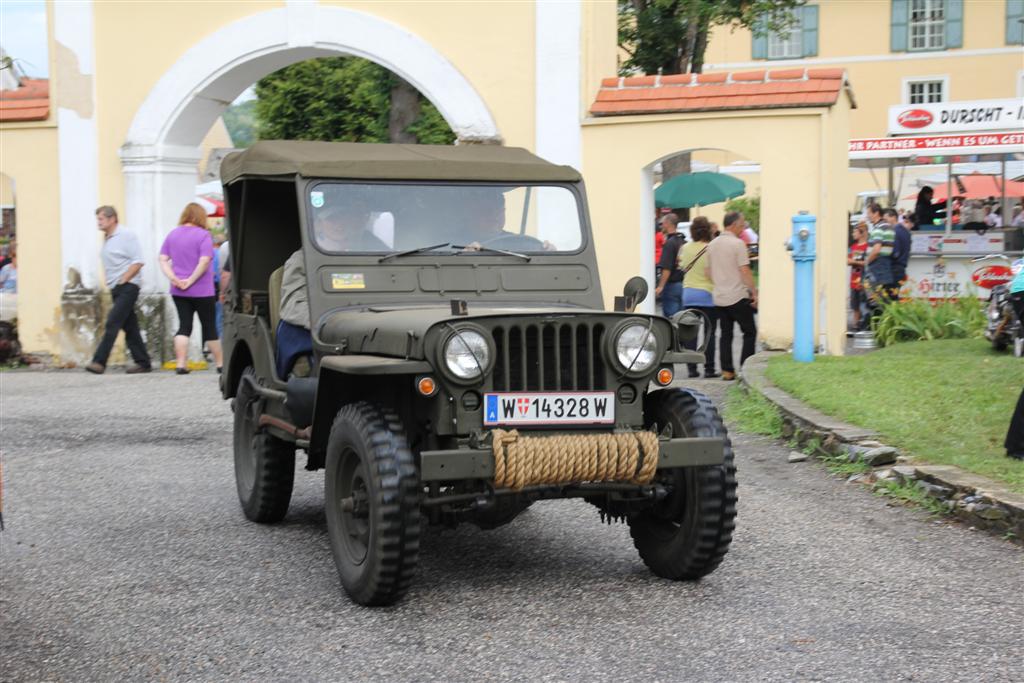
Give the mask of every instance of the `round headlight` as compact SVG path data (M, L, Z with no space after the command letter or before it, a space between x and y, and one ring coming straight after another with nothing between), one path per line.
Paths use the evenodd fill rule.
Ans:
M627 372L633 373L644 372L650 369L656 362L658 358L657 340L653 331L643 324L628 325L620 332L616 341L615 350L618 361Z
M458 331L449 338L444 348L444 360L449 371L456 377L460 379L471 379L480 376L488 365L490 360L490 350L487 342L483 335L475 331L463 329Z

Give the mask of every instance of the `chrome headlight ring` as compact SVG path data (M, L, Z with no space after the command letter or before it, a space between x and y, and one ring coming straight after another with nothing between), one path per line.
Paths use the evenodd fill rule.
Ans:
M478 381L489 371L494 354L487 336L483 330L465 325L455 326L449 324L445 327L450 331L440 346L440 364L445 374L455 382L464 384Z
M632 319L623 322L613 333L610 355L614 363L624 375L636 377L650 372L657 364L662 355L660 345L653 327L653 320Z

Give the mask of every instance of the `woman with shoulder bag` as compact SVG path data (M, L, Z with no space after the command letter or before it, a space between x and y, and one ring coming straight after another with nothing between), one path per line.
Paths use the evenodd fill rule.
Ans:
M712 378L720 376L715 369L715 339L717 323L716 308L712 299L712 282L708 273L708 263L706 252L712 238L712 226L706 217L697 216L690 225L691 241L682 247L678 260L679 267L683 272L683 309L692 308L701 311L707 318L709 323L706 331L707 345L705 350L704 378ZM688 377L693 378L701 376L695 364L688 364ZM696 349L696 338L684 344L687 348Z

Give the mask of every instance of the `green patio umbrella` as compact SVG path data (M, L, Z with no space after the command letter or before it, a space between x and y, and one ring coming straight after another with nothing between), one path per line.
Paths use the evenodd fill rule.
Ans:
M673 177L661 184L655 191L656 207L686 208L710 205L743 195L746 191L744 182L728 175L711 172L698 172Z

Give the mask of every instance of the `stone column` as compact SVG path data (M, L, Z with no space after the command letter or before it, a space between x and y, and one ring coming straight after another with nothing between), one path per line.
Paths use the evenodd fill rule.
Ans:
M143 286L138 308L144 335L154 364L173 358L170 342L177 320L168 295L170 284L159 268L159 250L167 233L177 225L177 220L185 205L194 199L198 175L197 169L201 154L199 147L185 146L147 146L126 144L120 151L125 182L125 204L123 216L124 225L138 237L145 257L145 265L142 270Z

